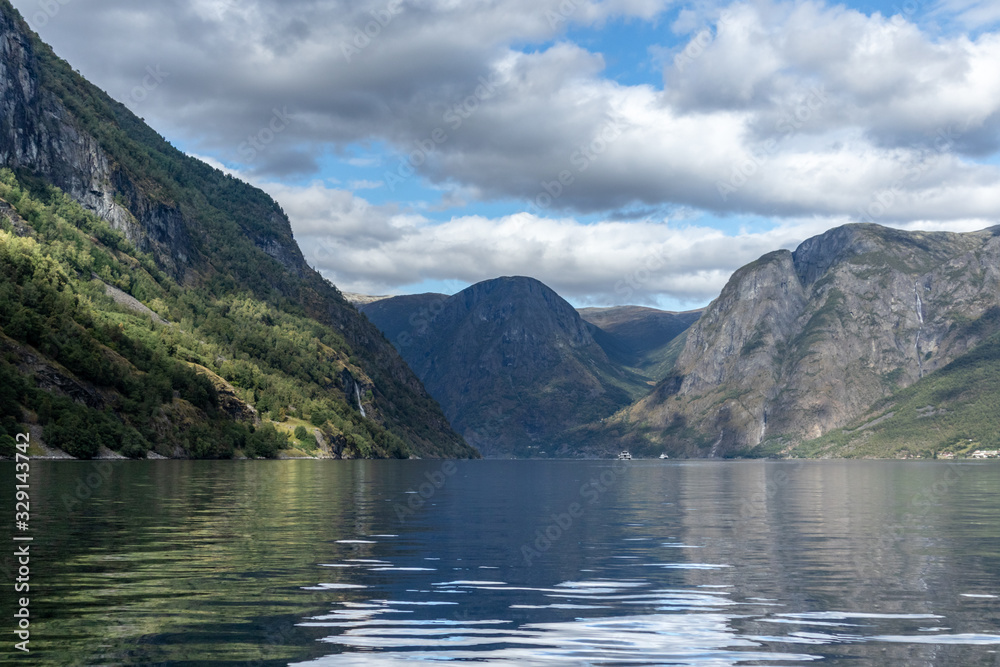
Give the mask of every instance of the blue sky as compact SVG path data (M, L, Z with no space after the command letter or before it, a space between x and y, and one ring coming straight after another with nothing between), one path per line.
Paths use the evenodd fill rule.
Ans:
M307 259L344 290L369 293L450 292L498 275L534 275L577 305L646 304L681 310L706 304L740 265L840 224L865 221L913 229L967 231L1000 223L998 148L1000 144L1000 5L984 0L910 0L906 2L674 2L670 0L371 0L147 0L94 0L43 5L34 0L14 1L28 21L57 52L182 149L267 189L284 206Z

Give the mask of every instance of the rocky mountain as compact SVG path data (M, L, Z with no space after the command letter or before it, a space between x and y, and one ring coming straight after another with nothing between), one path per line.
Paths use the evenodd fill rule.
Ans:
M1000 412L1000 334L995 334L939 370L924 377L912 385L877 403L845 427L832 431L817 439L802 443L793 450L793 455L807 457L940 458L951 456L969 456L977 450L1000 450L1000 432L997 428L997 416ZM1000 309L992 309L978 321L984 332L1000 328Z
M1000 227L965 234L906 232L869 224L841 226L804 242L793 252L782 250L767 255L737 271L703 315L688 331L671 372L650 395L616 417L606 436L627 436L636 450L702 456L786 453L801 443L850 424L875 406L966 355L1000 328Z
M163 344L172 362L196 364L234 386L259 410L278 417L328 414L336 420L314 418L337 441L357 444L357 455L414 453L423 456L469 456L476 455L449 426L438 406L381 333L344 300L338 291L305 263L281 207L263 192L178 151L122 105L83 79L41 42L7 1L0 0L0 159L10 215L6 216L7 250L31 257L32 264L66 274L59 292L105 291L92 280L115 288L171 321L177 338L189 334L207 346L202 354L175 341ZM109 378L82 378L54 350L56 332L15 326L1 319L7 348L30 349L73 383L88 384L105 396L104 406L129 428L136 428L134 399L123 395L124 388L100 385ZM109 304L95 293L86 310L60 310L66 327L82 326L94 346L85 353L115 358L119 376L145 372L138 358L122 352L143 335L120 322L126 342L104 336L103 320L130 309L122 303ZM23 282L23 276L5 275L6 317L32 320L38 285ZM188 414L190 423L216 423L209 412L215 398L194 411L166 400L151 416L171 422L169 412ZM40 387L30 368L20 367L19 372L30 376L26 391ZM155 433L139 430L142 442L152 447ZM249 318L243 329L233 328L239 311ZM174 337L156 329L157 341ZM275 346L286 351L281 360L275 357ZM67 256L66 243L78 249ZM43 422L59 416L38 415Z
M622 324L617 334L605 332L584 320L572 306L539 281L523 277L505 277L479 283L455 295L426 294L395 297L361 305L361 310L387 335L441 405L455 429L487 456L575 455L586 448L575 432L581 425L604 419L650 390L648 378L616 363L599 343L598 337L624 357L639 358L650 342L624 325L635 320L622 313L605 318ZM667 336L674 331L665 326Z
M594 336L611 360L625 367L634 369L641 374L654 380L661 380L672 366L676 356L670 353L679 346L671 344L700 317L702 311L698 310L678 313L637 306L618 306L605 308L589 308L577 309L582 318L595 327Z

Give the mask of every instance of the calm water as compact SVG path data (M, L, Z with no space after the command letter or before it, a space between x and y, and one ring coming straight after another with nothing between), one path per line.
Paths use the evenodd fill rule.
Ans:
M1000 467L989 463L849 462L660 462L491 461L446 463L425 461L134 462L102 463L34 461L33 468L32 653L21 665L387 665L415 661L470 661L506 665L946 665L960 667L1000 664ZM2 508L12 507L13 464L0 464ZM1 659L11 660L11 623L3 620ZM6 587L0 618L11 619L12 603Z

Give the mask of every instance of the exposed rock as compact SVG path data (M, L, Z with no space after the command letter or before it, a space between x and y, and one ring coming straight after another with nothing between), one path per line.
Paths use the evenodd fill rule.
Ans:
M967 234L903 232L874 225L847 225L803 242L794 252L776 251L737 271L722 292L687 333L686 342L670 376L628 412L626 421L649 442L691 455L720 456L740 452L773 438L794 441L817 437L858 417L874 402L940 368L972 348L997 329L983 315L1000 304L1000 227Z
M128 460L128 458L102 445L94 459L103 460Z
M182 214L178 209L150 200L132 178L115 165L95 138L86 132L58 98L38 81L39 64L35 50L36 46L17 19L5 11L0 13L0 156L0 163L15 169L24 168L44 177L124 234L128 240L142 250L155 252L181 278L191 249Z
M121 232L132 245L147 253L184 288L198 289L211 279L221 291L254 291L255 297L312 318L343 335L354 362L372 382L373 399L364 405L369 417L425 456L478 456L450 427L440 409L382 334L341 297L336 288L306 264L282 208L265 193L177 150L120 103L82 78L40 41L9 3L0 3L0 164L26 177L56 186L77 202ZM16 233L29 231L11 219ZM112 292L117 300L128 296Z
M15 235L21 237L30 237L34 235L34 231L13 208L7 201L0 199L0 216L9 222Z
M223 378L204 366L189 362L190 366L200 375L207 377L211 382L217 394L219 408L235 421L251 424L259 424L260 420L256 409L239 398L238 394L235 388Z
M157 323L163 325L169 325L170 323L161 317L137 299L115 287L104 283L106 294L113 299L116 303L134 311L148 316Z
M358 293L342 292L343 295L346 300L353 305L358 306L365 305L386 299L391 298L389 295L383 295L379 296L359 294Z
M37 424L28 424L28 430L31 446L32 458L41 459L70 460L75 458L61 449L47 445L43 438L43 429L41 425Z
M37 388L66 396L79 403L95 409L105 409L107 402L104 395L92 385L79 379L70 371L59 364L44 357L31 348L0 334L0 350L6 353L11 351L18 360L17 368L24 375L33 377Z

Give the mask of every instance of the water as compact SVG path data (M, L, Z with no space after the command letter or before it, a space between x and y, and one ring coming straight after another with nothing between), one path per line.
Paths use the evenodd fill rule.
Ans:
M313 667L467 660L496 665L953 665L957 667L1000 665L1000 470L996 463L892 462L504 461L51 462L32 464L32 654L18 665L292 665ZM13 464L0 464L2 507L12 507ZM2 660L13 658L11 622L2 620ZM5 591L0 618L11 619L13 603Z

